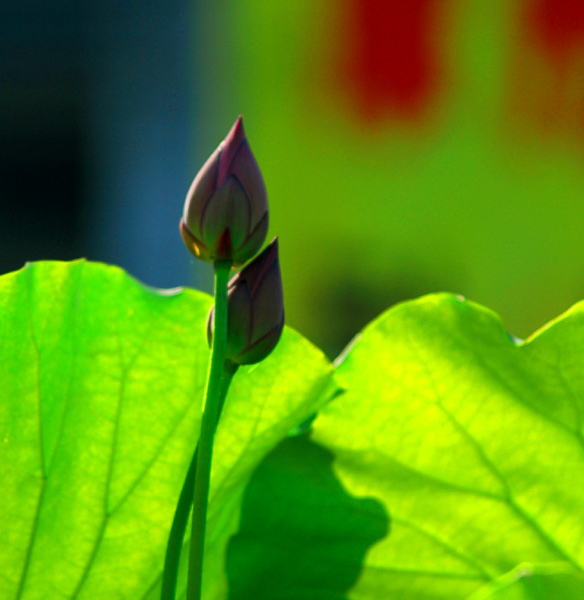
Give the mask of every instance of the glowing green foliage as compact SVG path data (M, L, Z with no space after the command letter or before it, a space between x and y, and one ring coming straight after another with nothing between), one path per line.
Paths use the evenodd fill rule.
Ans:
M144 287L118 268L92 263L36 263L0 279L0 598L8 600L136 599L156 597L168 533L179 491L197 440L208 355L205 326L212 298L192 290L161 292ZM257 368L242 367L235 378L217 434L212 479L208 533L209 598L225 597L222 559L229 536L236 530L241 494L257 463L295 426L319 408L334 388L331 368L324 356L292 330L286 330L274 354Z
M208 517L204 596L206 600L553 600L580 600L584 593L584 305L578 305L523 344L509 339L496 315L460 298L442 294L399 305L368 326L337 363L337 377L321 353L289 328L272 354L261 364L241 367L234 378L217 432ZM205 322L213 299L192 290L164 292L144 287L118 268L84 262L34 264L0 279L0 598L10 600L157 599L165 545L179 491L197 440L208 353ZM319 410L310 432L289 439L286 434ZM184 569L179 580L179 598L184 598Z
M369 552L363 574L349 598L377 598L380 584L386 597L415 598L464 598L483 583L497 577L525 561L543 563L561 561L579 570L584 566L584 463L583 440L584 399L584 305L576 308L525 343L517 345L506 334L498 318L488 310L454 296L434 295L393 308L365 329L336 370L348 392L323 410L314 427L314 439L336 455L335 472L350 494L375 498L391 517L391 534Z
M296 438L283 443L259 466L244 497L241 530L229 545L227 561L233 593L229 600L282 600L290 598L340 600L483 600L555 599L578 600L583 597L584 535L584 454L583 450L584 376L584 305L579 305L525 343L517 345L507 335L497 317L489 311L455 296L433 295L395 307L368 326L338 362L337 376L347 391L321 410L313 425L310 441Z

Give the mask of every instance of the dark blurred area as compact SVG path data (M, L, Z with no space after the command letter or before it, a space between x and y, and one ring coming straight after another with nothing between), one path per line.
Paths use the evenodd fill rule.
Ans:
M26 261L45 259L72 259L82 257L119 264L148 284L167 287L186 283L189 278L188 262L176 230L186 189L193 175L189 166L193 125L192 43L192 4L186 0L154 1L25 0L0 4L0 272L21 268Z

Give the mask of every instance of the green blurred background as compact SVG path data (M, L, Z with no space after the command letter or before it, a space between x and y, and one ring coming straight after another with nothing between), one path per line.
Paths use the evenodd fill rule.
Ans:
M498 312L510 333L523 338L584 297L584 250L581 235L584 212L584 6L583 0L218 0L102 0L23 0L0 4L0 136L0 272L21 267L25 260L87 258L120 264L147 284L165 287L188 284L211 289L211 269L188 256L176 231L184 198L193 177L241 112L249 139L265 177L271 206L271 235L279 235L288 322L334 357L362 326L392 304L436 290L457 292Z
M288 322L334 357L364 324L391 304L426 293L445 290L459 293L498 312L510 333L524 338L584 296L584 144L584 3L579 0L546 0L478 2L455 0L299 0L278 3L271 0L231 1L199 9L197 47L203 93L201 143L209 154L237 115L242 112L248 137L264 174L271 204L271 234L279 236Z

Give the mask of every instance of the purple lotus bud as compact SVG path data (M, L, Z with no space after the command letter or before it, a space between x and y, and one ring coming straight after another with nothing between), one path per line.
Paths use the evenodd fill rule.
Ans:
M257 363L267 357L275 347L282 333L284 322L283 294L278 255L278 242L276 237L259 255L230 280L228 288L228 325L226 358L239 365ZM211 344L212 338L214 309L211 309L208 320L208 339Z
M241 115L227 136L202 167L191 185L186 198L183 216L180 223L180 231L187 248L198 258L208 261L224 260L233 262L234 266L241 265L257 254L264 242L268 231L268 208L266 188L258 165L253 155L243 129Z

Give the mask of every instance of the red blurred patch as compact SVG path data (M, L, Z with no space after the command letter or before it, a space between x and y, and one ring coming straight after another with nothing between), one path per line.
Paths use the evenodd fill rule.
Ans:
M340 72L341 86L359 116L367 122L377 122L393 116L412 120L420 117L431 101L438 78L436 57L432 47L432 19L436 0L346 0L343 29L346 33L340 53Z
M534 123L541 134L547 136L560 134L567 137L584 136L584 0L525 0L520 15L518 43L510 70L510 113L516 125L528 124L531 129Z
M532 29L535 38L548 58L554 63L557 68L565 69L576 56L578 52L584 50L584 0L538 0L533 2L528 12L528 24Z

